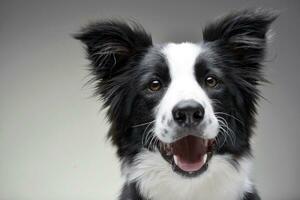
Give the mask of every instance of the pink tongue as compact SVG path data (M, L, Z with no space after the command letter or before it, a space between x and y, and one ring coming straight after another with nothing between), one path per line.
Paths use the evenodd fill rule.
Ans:
M190 163L182 159L181 157L174 155L174 160L177 166L184 171L189 172L197 171L200 170L203 165L204 165L205 161L204 157L202 157L197 161L193 163Z
M205 140L194 136L187 136L172 144L172 146L174 157L175 164L181 169L188 172L196 171L200 169L205 164L206 160L207 142L206 144Z

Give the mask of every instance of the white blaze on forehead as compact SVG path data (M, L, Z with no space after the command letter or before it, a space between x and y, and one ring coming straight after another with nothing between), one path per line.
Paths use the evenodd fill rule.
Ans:
M162 49L162 51L167 59L167 61L169 65L170 74L172 78L172 79L183 78L187 78L187 77L191 78L190 76L194 74L194 67L196 59L203 50L200 46L195 44L189 43L184 43L176 44L172 43L167 45Z
M190 43L186 43L176 44L172 43L165 46L162 50L163 53L166 57L170 73L171 81L170 85L163 101L169 105L169 106L173 106L179 102L183 100L192 99L199 102L199 103L203 103L203 97L205 96L204 92L200 87L196 79L195 72L195 65L197 58L203 51L200 45Z

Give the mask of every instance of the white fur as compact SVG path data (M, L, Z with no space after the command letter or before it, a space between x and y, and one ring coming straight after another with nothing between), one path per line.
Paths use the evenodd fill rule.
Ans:
M167 60L171 78L171 82L166 93L159 104L156 109L156 120L154 130L155 133L160 140L166 143L170 143L174 141L176 124L169 122L173 122L172 114L172 110L177 103L184 100L193 100L201 104L205 110L205 115L202 123L203 133L202 137L210 139L216 137L219 125L217 119L214 114L210 99L208 97L197 81L194 73L195 63L198 56L205 50L199 45L188 43L181 43L179 44L169 43L162 49L162 53L166 56L166 60ZM163 134L165 129L168 134ZM162 120L163 116L167 120Z
M252 184L250 180L251 161L250 158L242 158L239 162L239 168L237 169L229 163L230 156L226 155L214 155L210 161L209 166L206 172L196 177L191 178L185 177L174 172L170 164L166 162L158 152L152 152L145 150L138 155L133 164L125 166L122 172L128 182L136 181L143 196L152 200L224 200L237 200L241 199L244 192L252 192Z

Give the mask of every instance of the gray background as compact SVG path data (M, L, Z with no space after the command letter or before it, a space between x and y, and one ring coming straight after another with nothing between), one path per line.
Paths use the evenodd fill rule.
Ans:
M254 176L263 199L270 200L292 200L300 199L300 164L299 153L300 135L298 131L300 112L299 78L300 70L299 62L300 30L299 26L300 12L300 1L247 1L243 0L237 1L171 1L144 1L138 0L130 2L97 0L95 1L0 1L0 161L0 199L24 200L29 199L86 199L98 199L113 200L117 195L122 181L113 148L104 139L108 126L100 109L100 103L90 96L93 90L89 86L83 87L88 78L82 45L69 36L90 20L112 16L138 20L151 32L156 42L177 41L199 41L201 37L201 30L206 22L232 9L251 7L262 7L279 9L283 12L272 28L275 35L267 62L266 75L273 84L262 86L263 94L268 100L261 100L258 116L257 134L253 142L255 147L255 171Z

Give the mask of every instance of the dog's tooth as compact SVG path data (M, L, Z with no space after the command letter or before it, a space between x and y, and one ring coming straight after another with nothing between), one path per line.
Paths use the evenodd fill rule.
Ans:
M173 158L176 165L178 165L178 158L175 154L173 157Z
M207 159L207 155L206 153L203 157L203 162L206 163Z

